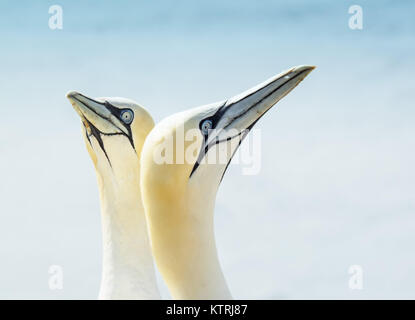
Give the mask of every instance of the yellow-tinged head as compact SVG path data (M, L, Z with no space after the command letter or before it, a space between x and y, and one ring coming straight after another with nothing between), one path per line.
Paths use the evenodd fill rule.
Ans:
M229 163L240 144L257 121L274 105L302 81L315 67L309 66L299 66L282 73L243 93L225 101L197 108L170 116L155 126L147 138L142 152L141 165L141 189L153 246L153 252L158 266L174 298L185 299L214 299L229 298L230 296L218 262L214 238L213 221L213 211L217 189Z
M140 179L138 173L140 169L139 163L142 146L148 134L154 126L154 122L148 111L133 101L125 98L116 98L118 97L92 99L76 91L72 91L67 94L67 97L80 117L83 125L84 138L88 151L96 169L99 178L104 179L113 179L116 184L127 181L136 182Z
M128 99L122 98L100 98L92 99L80 93L72 91L68 93L67 97L80 117L83 125L83 135L87 148L96 170L98 181L101 204L103 247L103 266L101 287L99 297L103 299L152 299L159 298L154 268L143 205L141 200L140 181L140 161L141 149L148 134L154 126L153 119L147 111L136 103Z

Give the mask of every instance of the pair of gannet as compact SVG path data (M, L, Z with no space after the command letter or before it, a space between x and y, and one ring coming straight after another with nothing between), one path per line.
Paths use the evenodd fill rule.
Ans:
M216 193L228 165L241 142L253 126L267 111L305 78L315 68L311 66L299 66L286 71L239 95L227 100L172 115L155 126L150 114L135 102L122 98L102 98L92 99L74 91L68 93L67 97L81 118L87 149L96 169L101 203L103 244L103 268L99 299L159 299L160 295L156 283L153 257L174 299L230 299L231 295L221 269L215 243L213 217ZM204 161L217 146L227 149L226 160L215 163ZM190 148L196 153L191 161L177 154L177 148L184 152ZM173 162L159 162L160 149L165 157L172 156ZM191 131L194 139L186 138ZM166 143L174 148L165 148Z

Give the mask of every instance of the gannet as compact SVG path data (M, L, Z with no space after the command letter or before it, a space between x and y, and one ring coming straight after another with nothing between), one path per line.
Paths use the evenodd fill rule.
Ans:
M141 156L141 190L149 228L153 251L157 266L163 277L174 299L232 299L231 294L220 266L214 236L214 209L217 190L228 165L231 159L241 142L253 126L268 110L302 81L315 67L309 66L299 66L286 71L243 93L224 101L196 108L170 116L157 124L146 139ZM203 161L216 146L228 149L226 161L214 163ZM181 148L186 152L193 149L192 162L176 151ZM165 158L168 152L174 158L172 162L160 161L160 151ZM189 131L194 135L194 139L185 139Z
M146 110L133 101L123 98L102 98L92 99L78 92L72 91L66 94L72 105L81 118L84 138L88 152L93 162L98 182L101 208L103 251L102 275L99 299L159 299L160 295L156 283L154 262L151 251L144 211L141 199L140 186L140 168L139 159L144 141L147 135L154 126L153 119Z

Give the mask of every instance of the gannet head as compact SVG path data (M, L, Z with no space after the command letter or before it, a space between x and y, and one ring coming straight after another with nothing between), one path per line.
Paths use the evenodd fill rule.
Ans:
M227 298L226 287L219 288L213 278L222 277L221 272L212 266L212 260L216 260L216 251L213 235L213 212L215 199L218 187L227 167L239 145L248 132L267 111L302 81L315 67L309 66L298 66L273 77L261 84L243 93L224 101L200 107L170 116L155 126L147 138L142 153L141 166L142 170L141 183L142 195L153 245L153 254L174 298Z
M156 283L153 260L147 232L147 225L141 199L140 182L140 160L141 150L146 137L154 125L153 119L146 110L133 101L123 98L99 98L93 99L72 90L66 95L72 105L81 118L83 134L87 149L96 169L101 205L103 248L103 263L101 287L99 298L104 299L152 299L160 297Z
M154 121L148 112L142 107L133 101L125 98L119 98L115 97L107 98L97 98L93 99L75 91L71 91L66 95L73 107L80 117L83 125L83 134L89 154L93 162L99 177L102 179L110 179L114 182L139 181L139 157L146 137L154 125Z

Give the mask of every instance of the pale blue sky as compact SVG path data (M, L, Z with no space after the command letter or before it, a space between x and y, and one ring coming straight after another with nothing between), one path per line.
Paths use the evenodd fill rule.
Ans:
M414 91L415 5L414 1L260 1L143 1L10 1L0 2L0 109L0 195L1 204L0 243L0 298L95 298L98 292L101 257L99 204L94 172L81 138L79 119L64 96L68 90L77 90L91 96L122 96L134 99L149 109L157 121L175 112L232 96L294 65L311 64L319 67L259 123L263 140L262 170L258 176L242 176L240 166L231 166L219 190L216 211L217 244L225 274L235 298L415 298L415 258L413 247L415 240L414 150L415 118L413 98ZM53 263L64 267L64 291L49 291L47 269ZM364 268L364 289L358 292L348 289L348 267L355 263ZM348 29L348 7L353 4L361 4L364 14L364 28L360 31ZM48 27L48 7L59 3L63 8L63 30L52 31Z

